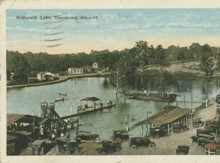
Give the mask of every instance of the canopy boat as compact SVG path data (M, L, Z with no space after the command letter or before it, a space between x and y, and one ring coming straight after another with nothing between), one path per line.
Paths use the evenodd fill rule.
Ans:
M150 101L167 102L174 102L176 99L177 95L175 94L170 94L165 92L155 93L148 92L142 91L144 92L137 91L133 91L135 92L124 92L124 94L127 98L131 99L140 100Z
M109 108L115 106L115 102L114 104L111 100L105 101L107 102L102 102L102 100L100 98L96 97L86 97L88 98L84 98L79 101L82 102L86 102L86 105L85 103L83 107L81 104L79 105L77 110L77 114L82 114L90 112L92 112L100 110L107 108ZM91 105L89 106L88 104L90 103ZM94 104L91 104L92 103Z

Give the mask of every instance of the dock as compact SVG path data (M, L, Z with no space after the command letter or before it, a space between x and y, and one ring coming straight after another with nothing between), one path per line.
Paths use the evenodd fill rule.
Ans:
M96 107L98 108L93 107L89 107L85 109L87 110L83 111L69 115L67 115L60 118L63 120L64 120L78 116L93 112L100 111L104 109L110 108L116 106L116 104L113 104L109 105L104 105L101 107Z

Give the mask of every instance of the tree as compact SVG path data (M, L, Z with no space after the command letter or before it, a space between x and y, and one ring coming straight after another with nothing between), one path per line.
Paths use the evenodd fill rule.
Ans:
M135 50L135 58L137 62L137 63L141 65L141 70L143 73L143 69L144 65L146 65L148 63L149 57L148 43L145 41L138 41L137 43L136 41Z
M201 55L202 47L199 43L192 43L189 47L189 49L195 59L199 59Z
M156 63L159 64L160 67L166 64L166 59L165 52L162 46L163 45L158 45L156 49L155 48L155 53Z
M28 82L28 75L30 68L29 64L28 63L26 58L21 54L17 52L13 53L15 54L11 53L7 53L7 68L9 72L13 72L14 73L14 77L13 79L19 84L23 84Z
M168 61L176 61L177 60L177 56L179 52L180 49L179 46L176 46L172 45L168 47L165 51L165 53L167 57Z
M201 65L201 69L205 72L205 76L207 81L210 80L214 73L214 60L213 58L211 49L208 44L206 44L202 47L201 56L201 60L200 58Z
M175 76L172 74L166 71L163 71L159 74L158 79L157 81L156 79L156 84L158 85L159 91L164 91L168 92L170 91L172 86L178 86L178 82Z

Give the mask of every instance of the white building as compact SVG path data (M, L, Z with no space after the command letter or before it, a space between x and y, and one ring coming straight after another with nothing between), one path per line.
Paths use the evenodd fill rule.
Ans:
M47 80L51 80L49 81L54 80L55 75L53 73L49 72L41 72L37 73L37 79L41 81Z
M83 68L69 68L68 71L68 75L82 74L83 74Z
M92 65L93 69L98 69L98 63L96 62L95 61Z

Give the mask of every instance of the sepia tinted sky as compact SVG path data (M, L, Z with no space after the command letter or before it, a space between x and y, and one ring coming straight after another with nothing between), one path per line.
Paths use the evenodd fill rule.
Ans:
M220 9L85 9L63 10L59 9L49 10L41 10L37 9L33 10L18 10L12 9L6 11L6 24L7 50L11 50L23 52L47 52L52 54L86 52L88 53L92 50L102 50L106 49L113 50L120 50L133 47L136 41L143 40L155 46L160 44L165 48L171 45L188 46L194 42L197 42L203 44L207 43L212 46L216 46L220 45Z

